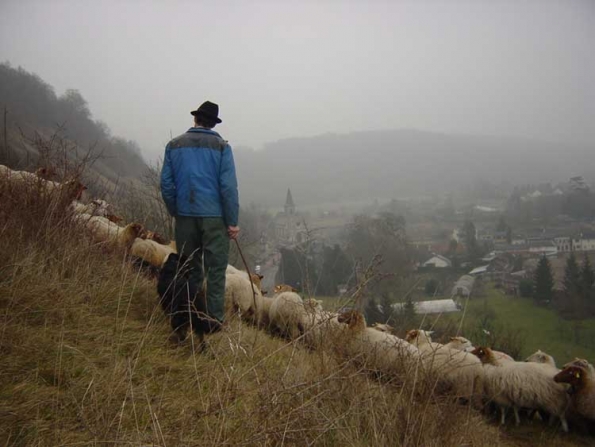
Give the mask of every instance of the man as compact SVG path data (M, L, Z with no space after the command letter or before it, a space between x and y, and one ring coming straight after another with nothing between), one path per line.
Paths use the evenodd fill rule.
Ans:
M219 330L224 319L224 303L225 277L229 253L229 239L236 239L240 230L238 224L239 206L237 181L232 150L229 144L216 132L212 130L215 125L223 121L218 117L219 106L207 100L198 109L190 112L194 117L194 126L185 133L171 140L166 146L161 177L161 193L169 213L175 217L175 238L178 251L181 255L188 257L191 264L191 278L201 285L206 278L206 297L207 311L211 324L209 332L215 332Z

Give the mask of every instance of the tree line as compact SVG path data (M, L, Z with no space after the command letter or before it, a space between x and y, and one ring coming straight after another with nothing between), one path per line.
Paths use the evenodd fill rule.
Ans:
M521 289L521 295L530 296L540 305L550 305L558 311L564 318L581 319L595 317L595 272L587 254L585 254L581 263L577 261L575 254L571 252L566 262L561 291L556 292L551 264L545 256L541 257L538 263L531 282L525 283Z

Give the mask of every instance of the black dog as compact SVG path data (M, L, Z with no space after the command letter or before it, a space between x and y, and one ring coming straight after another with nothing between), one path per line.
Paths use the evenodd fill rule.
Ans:
M161 305L165 313L170 319L170 323L173 330L171 341L179 344L186 339L189 326L200 339L200 350L204 349L204 334L214 332L207 315L206 302L204 292L196 281L191 278L189 264L186 258L172 252L169 256L159 272L157 288Z

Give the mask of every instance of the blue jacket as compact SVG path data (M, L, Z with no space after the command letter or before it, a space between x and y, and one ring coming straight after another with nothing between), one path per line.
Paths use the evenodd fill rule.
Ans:
M169 213L173 216L218 217L223 217L227 226L234 226L238 225L239 204L236 174L232 150L228 143L215 131L202 128L190 128L187 132L171 140L166 147L161 176L161 193Z

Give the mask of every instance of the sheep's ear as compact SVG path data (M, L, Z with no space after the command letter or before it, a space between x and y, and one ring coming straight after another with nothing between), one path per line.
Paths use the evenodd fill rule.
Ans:
M456 341L457 339L457 337L450 337L450 341Z
M428 335L431 335L435 332L433 331L426 331L427 336Z
M259 274L259 276L258 274L259 279L263 279L264 277L264 276Z

